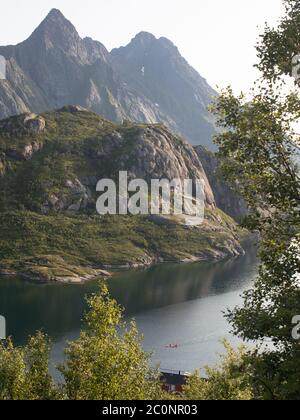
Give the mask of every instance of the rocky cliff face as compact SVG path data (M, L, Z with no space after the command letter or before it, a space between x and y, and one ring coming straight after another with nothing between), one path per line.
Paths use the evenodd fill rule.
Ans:
M215 132L213 117L208 111L208 107L216 93L207 83L187 62L180 54L177 47L169 40L165 38L156 39L151 33L141 32L125 47L113 50L111 54L113 61L123 80L137 92L141 93L155 105L164 114L170 117L169 125L174 130L180 133L194 144L203 144L210 148L212 147L211 139Z
M223 180L219 171L219 162L214 153L210 152L202 146L196 146L195 150L202 164L210 184L213 191L216 202L217 207L218 207L237 221L239 221L246 216L248 212L246 204L243 199L239 196L229 184Z
M11 201L17 200L19 206L45 213L52 211L66 211L78 213L89 208L95 210L95 197L96 185L99 179L112 178L117 180L119 171L127 171L129 179L142 178L150 184L151 179L203 179L205 184L205 199L207 208L215 208L215 201L213 193L201 163L193 147L183 139L175 136L162 126L154 125L131 124L115 125L79 107L70 106L53 113L39 115L31 113L9 118L0 122L0 146L2 166L2 177L0 181L2 196L0 203L5 209L9 195ZM17 134L14 142L11 138Z
M196 71L191 68L171 42L163 38L158 40L150 34L140 33L128 46L109 53L102 44L89 38L81 39L74 27L58 10L54 9L27 40L15 46L0 47L0 55L5 57L7 65L7 80L0 80L0 118L26 112L33 112L37 113L59 108L72 103L78 104L95 112L114 122L119 122L125 119L150 123L162 122L172 130L182 134L194 144L203 144L212 148L211 136L215 130L213 121L207 111L207 106L216 93Z
M113 266L137 267L159 262L185 262L222 259L242 254L243 250L239 242L240 231L232 219L217 208L213 192L197 154L192 146L180 137L174 135L162 125L125 123L116 125L78 106L68 106L54 112L40 114L28 113L8 118L0 122L0 273L17 274L29 279L81 282L106 273L100 270ZM103 178L111 178L117 181L120 170L128 172L130 178L138 177L149 181L153 178L203 179L205 184L205 220L201 225L193 226L182 222L175 217L129 216L99 216L96 211L96 183Z

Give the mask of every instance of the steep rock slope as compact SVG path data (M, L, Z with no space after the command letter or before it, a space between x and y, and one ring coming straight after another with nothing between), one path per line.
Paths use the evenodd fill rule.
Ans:
M142 178L150 184L151 179L204 179L206 206L213 209L215 205L214 196L200 161L192 146L181 138L173 135L164 126L126 123L122 125L115 125L77 106L69 106L52 113L40 114L25 114L0 121L0 144L2 177L0 183L2 194L0 198L0 207L15 201L29 210L46 212L54 210L66 210L78 212L89 207L95 209L95 193L98 180L104 178L112 178L118 181L119 171L127 171L129 179Z
M174 130L179 132L194 144L202 144L212 148L211 138L215 133L213 117L208 111L208 107L212 100L218 94L208 84L205 79L196 72L180 54L177 47L169 40L165 38L156 39L151 33L140 32L126 47L113 50L111 54L114 62L120 74L127 84L146 97L160 110L171 118L171 125Z
M1 211L0 230L0 269L9 273L16 272L32 278L77 281L88 279L100 270L109 266L136 266L166 261L190 261L208 259L218 259L241 254L243 251L239 243L239 231L233 220L216 208L214 196L199 159L192 146L181 138L173 135L164 126L156 125L125 123L121 125L114 124L77 106L68 106L57 111L41 114L25 114L0 121L0 207ZM139 177L148 181L152 178L203 178L205 185L206 219L202 225L194 227L183 226L174 220L154 219L149 216L128 217L114 216L99 217L96 213L96 183L101 178L117 178L120 170L127 170L130 178Z
M198 73L190 67L170 41L163 39L157 40L150 34L139 34L129 46L109 53L101 43L88 38L81 39L73 25L57 9L53 9L45 19L27 40L15 46L0 47L0 55L5 57L7 64L7 80L0 80L0 118L27 112L42 112L75 103L95 112L114 122L120 122L125 119L150 123L162 122L174 131L183 134L194 144L204 144L212 148L211 136L214 132L214 124L206 108L215 93ZM157 70L163 64L162 73ZM144 65L144 74L140 73Z
M209 151L202 146L196 146L195 150L202 164L214 194L217 207L233 218L237 221L241 221L248 213L246 204L242 197L238 195L230 185L226 181L222 179L219 169L219 162L215 154Z

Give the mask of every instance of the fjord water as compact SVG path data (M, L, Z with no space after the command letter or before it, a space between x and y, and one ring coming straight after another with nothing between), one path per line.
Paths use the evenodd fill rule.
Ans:
M227 338L236 345L237 340L229 334L230 328L223 316L223 311L240 303L242 291L250 287L257 272L256 246L249 244L246 248L246 256L217 263L201 263L178 265L171 264L154 266L145 270L116 273L109 283L110 292L126 310L126 318L135 318L140 332L144 334L144 348L153 352L153 363L159 362L163 369L190 371L216 361L216 353L223 350L219 341L223 338ZM53 363L61 361L66 340L75 339L82 324L81 320L86 307L83 297L97 290L97 282L80 285L47 284L41 285L26 282L22 280L2 277L0 281L0 314L6 317L8 334L12 336L17 344L23 344L27 336L42 328L54 340Z

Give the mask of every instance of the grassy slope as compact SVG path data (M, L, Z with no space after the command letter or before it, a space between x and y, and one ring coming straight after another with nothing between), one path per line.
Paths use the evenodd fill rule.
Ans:
M145 128L148 124L134 124L129 122L123 125L116 125L103 119L97 115L89 112L73 113L67 112L49 112L41 115L45 118L47 126L45 131L38 133L29 132L18 128L15 117L9 119L16 126L15 130L10 128L8 130L0 129L0 176L3 171L6 176L0 178L0 210L11 209L27 209L33 211L39 211L42 206L51 194L55 194L59 191L64 193L67 199L70 193L65 185L65 180L73 180L81 175L94 176L98 179L105 177L108 173L117 177L120 168L118 165L119 155L126 154L130 149L140 128ZM118 148L109 161L103 161L99 167L99 160L90 157L102 154L107 144L107 137L116 131L126 138L123 147ZM1 154L9 149L21 153L25 147L34 143L41 145L41 150L30 160L1 159ZM159 130L166 130L163 126L156 125ZM174 141L181 141L179 137L174 136Z
M121 126L117 126L92 113L51 112L43 114L47 124L45 132L35 134L18 127L18 120L14 118L7 120L11 123L9 129L1 128L0 137L0 270L26 273L31 277L36 275L45 278L80 276L93 273L91 267L99 268L108 265L140 265L162 260L171 261L181 261L196 256L200 258L214 258L234 241L236 226L231 219L218 210L213 213L207 211L205 224L199 228L188 228L178 225L158 225L152 222L146 217L105 217L81 215L71 217L61 213L48 216L40 214L41 206L49 196L57 191L69 193L65 188L65 180L75 178L79 175L96 176L98 180L107 170L89 157L101 152L105 146L106 136L117 129L128 140L116 153L126 153L134 140L137 132L142 125L127 123ZM33 142L42 145L42 149L27 161L4 157L7 149L22 152L25 146ZM118 154L108 162L110 173L117 172ZM173 142L182 141L176 135ZM166 130L159 126L158 130Z
M75 275L82 275L90 272L90 268L102 268L107 265L146 264L159 260L172 261L181 261L196 256L201 259L214 256L217 249L222 250L225 244L228 244L229 230L225 225L221 228L213 217L201 227L187 229L183 226L175 224L171 225L159 226L145 217L89 217L85 216L73 217L62 215L50 215L46 216L26 211L13 211L0 213L0 270L21 272L33 277L38 276L48 279L55 277L71 277Z

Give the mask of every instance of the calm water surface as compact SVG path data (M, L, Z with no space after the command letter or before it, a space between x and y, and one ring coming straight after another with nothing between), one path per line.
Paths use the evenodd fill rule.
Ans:
M238 341L230 335L228 325L223 316L223 311L240 303L242 291L250 287L256 275L258 263L255 246L249 244L245 257L218 263L203 263L180 265L161 265L152 267L146 270L117 273L109 284L111 293L126 309L126 317L136 319L140 332L144 334L144 348L153 352L153 363L159 362L162 368L190 371L216 361L216 353L223 350L219 341L223 338L227 338L235 345ZM8 334L12 336L17 344L23 344L28 336L41 328L50 335L54 341L53 364L62 360L64 347L66 340L75 339L78 335L85 309L84 296L97 290L97 282L81 285L64 285L56 284L38 285L11 278L0 278L0 314L6 317ZM170 345L178 347L171 350Z

